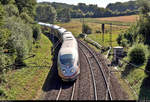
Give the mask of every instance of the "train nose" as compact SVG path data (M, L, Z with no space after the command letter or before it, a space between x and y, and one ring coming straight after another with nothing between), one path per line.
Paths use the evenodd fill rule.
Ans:
M72 67L73 68L67 67L62 69L61 70L64 76L72 76L75 72L76 74L76 69Z
M79 68L71 68L70 70L64 69L62 69L62 73L60 70L59 72L59 76L64 80L75 80L80 72Z

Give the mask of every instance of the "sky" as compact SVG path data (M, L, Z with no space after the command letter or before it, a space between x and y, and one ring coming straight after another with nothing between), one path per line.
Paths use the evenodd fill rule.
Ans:
M80 3L92 4L96 4L100 7L105 7L110 3L121 2L132 1L130 0L37 0L37 2L44 2L42 1L51 2L59 2L64 3L77 5L80 1Z

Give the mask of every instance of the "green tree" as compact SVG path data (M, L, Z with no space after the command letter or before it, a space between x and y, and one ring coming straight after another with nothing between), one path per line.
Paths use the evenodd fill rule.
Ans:
M121 42L123 38L122 34L119 34L117 38L117 42L120 46L121 44Z
M0 3L0 27L3 23L4 11L3 7Z
M150 37L150 28L149 30L150 26L150 13L149 15L150 9L150 1L148 0L138 0L140 7L141 15L140 13L140 18L138 22L138 27L137 28L140 36L141 35L142 35L144 39L144 43L150 45L150 39L149 41Z
M20 13L25 12L30 16L33 18L36 14L35 9L37 3L36 0L15 0L16 2L16 4L18 8Z
M13 50L10 52L12 52L17 55L16 62L16 63L18 62L19 63L23 62L23 58L28 54L31 49L33 41L33 35L32 26L28 24L25 24L24 21L21 20L21 19L14 16L9 18L8 17L7 21L3 27L9 29L11 33L11 35L9 39L9 42L7 44L7 48Z
M3 5L12 4L16 2L13 0L0 0L0 1Z
M40 39L41 37L41 30L39 25L34 25L33 28L33 37L36 41Z
M141 65L142 64L147 60L148 54L148 47L143 44L136 44L130 48L128 52L128 57L131 62L137 65Z
M70 9L66 8L62 9L62 10L58 12L58 20L64 22L69 22L71 19L70 13Z
M34 24L34 19L30 17L27 13L23 12L20 14L21 19L26 23L32 24L33 22Z
M19 10L18 9L15 5L11 4L7 4L9 5L5 5L4 8L4 9L6 13L5 12L6 16L6 17L17 16L19 16Z
M57 20L56 19L57 14L55 9L50 5L38 5L36 10L37 14L36 19L39 21L53 23Z

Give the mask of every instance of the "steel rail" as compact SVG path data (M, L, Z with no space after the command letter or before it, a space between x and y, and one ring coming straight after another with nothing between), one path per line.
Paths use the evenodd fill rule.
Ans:
M61 85L57 96L56 99L57 100L59 100L60 95L62 91L62 85Z
M78 40L78 42L82 44L84 47L88 49L88 50L94 57L95 58L100 70L102 73L102 75L104 79L104 81L106 85L108 92L109 99L112 100L112 97L111 92L109 86L108 81L105 75L104 70L103 70L101 65L96 56L94 52L92 51L91 50L88 46L83 43L82 41Z
M75 82L74 85L72 87L72 91L70 100L73 100L75 91L75 86L76 88ZM58 101L62 92L62 84L61 84L57 97L56 96L56 101Z
M75 91L76 83L74 83L72 91L71 100L73 100Z
M93 84L94 92L95 100L97 100L97 92L96 83L93 70L90 62L87 55L86 54L80 46L79 47L83 53L85 55L89 65L90 65L90 71L92 76Z

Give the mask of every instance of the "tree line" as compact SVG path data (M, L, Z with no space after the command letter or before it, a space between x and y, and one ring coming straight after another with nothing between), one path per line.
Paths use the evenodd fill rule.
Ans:
M40 32L41 34L40 26L35 22L36 8L37 3L36 0L0 0L0 73L2 73L4 69L16 68L18 66L20 66L25 65L24 60L28 55L32 49L33 44L37 43L40 38Z
M137 5L136 1L128 1L130 2L125 2L123 3L119 2L115 3L111 3L105 8L99 7L96 5L91 4L87 5L84 3L78 3L78 5L71 5L63 3L58 3L54 2L52 3L48 2L44 2L38 3L37 9L36 10L37 14L36 19L37 17L37 20L53 22L56 20L59 21L66 22L70 21L70 18L75 18L90 17L94 18L101 17L108 17L117 16L130 15L137 14L139 10L138 11L139 5ZM51 16L50 14L51 12Z
M137 65L141 65L148 61L148 58L150 61L150 51L149 53L150 45L150 28L149 30L150 26L150 1L148 0L137 0L137 4L138 3L140 7L139 12L140 10L139 16L139 20L137 20L137 22L130 26L130 28L125 31L121 32L118 37L117 40L118 44L124 47L129 48L130 48L128 52L128 58L130 61L131 62ZM146 70L150 71L150 66L148 66L147 65ZM150 64L149 61L148 64ZM150 76L150 73L149 74Z

